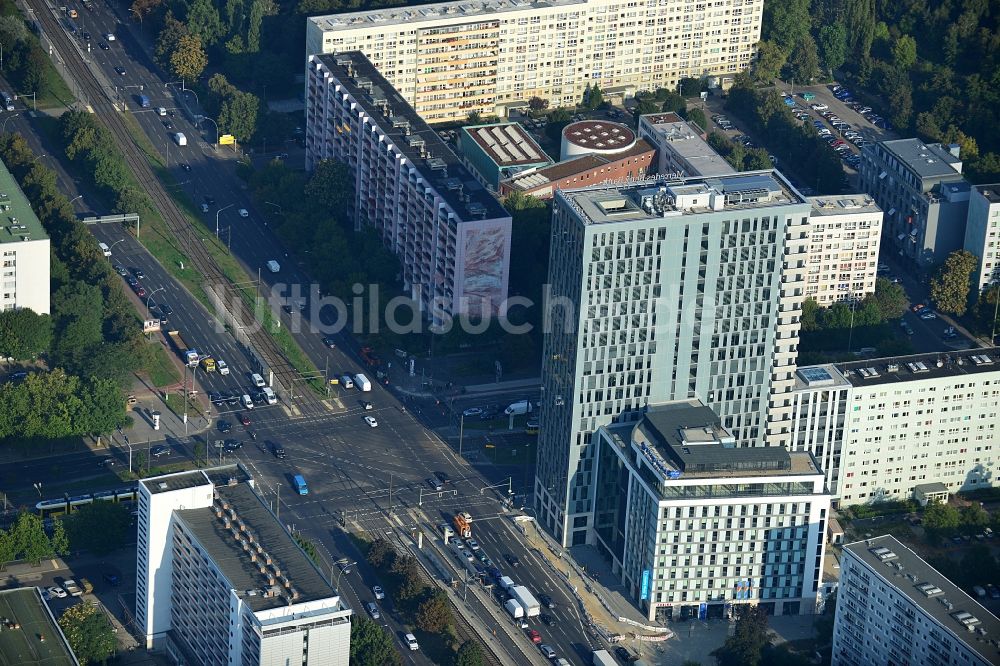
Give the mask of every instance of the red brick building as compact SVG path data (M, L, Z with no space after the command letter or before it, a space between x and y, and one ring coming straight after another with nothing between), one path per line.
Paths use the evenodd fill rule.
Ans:
M500 183L500 196L504 197L513 192L518 191L543 199L552 198L555 189L571 189L611 182L622 182L644 178L655 171L656 149L644 140L640 139L628 150L612 155L588 154L531 171L521 173Z

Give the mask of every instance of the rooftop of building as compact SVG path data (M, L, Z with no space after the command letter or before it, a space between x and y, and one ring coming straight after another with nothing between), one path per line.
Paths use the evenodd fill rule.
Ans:
M947 176L960 176L961 162L959 156L949 151L950 147L937 143L927 143L915 138L884 141L879 144L922 178L937 178ZM958 150L957 144L953 149Z
M311 17L307 19L325 31L342 31L373 27L428 21L452 19L460 20L484 15L587 4L587 0L456 0L458 1L394 8L390 8L374 11L368 10Z
M812 205L811 216L818 217L868 213L877 214L883 211L868 194L847 194L836 196L818 196L806 197Z
M431 184L462 221L510 217L508 212L488 193L443 140L417 113L361 52L352 51L335 55L329 54L310 56L322 63L350 93L365 112L395 146L421 173L426 181Z
M697 131L686 121L673 112L663 114L649 114L641 116L641 122L646 124L659 136L662 143L668 145L670 150L682 158L703 177L728 175L736 173L732 166L705 141L701 133Z
M980 193L990 204L996 204L1000 203L1000 183L993 183L995 184L977 185L975 187L976 191Z
M625 185L606 184L581 189L562 191L557 195L573 208L584 224L595 224L707 214L801 205L805 201L777 170L769 170L714 177L695 177L672 180L661 176L644 182Z
M4 163L0 162L0 244L16 243L49 239L42 224L31 207L26 197Z
M467 126L460 130L476 143L483 152L499 167L523 166L541 164L550 164L552 160L521 125L515 122Z
M631 434L632 441L665 478L722 478L810 474L820 474L811 455L806 452L790 452L784 447L738 447L732 434L723 427L717 413L697 400L687 400L650 406Z
M6 623L14 623L20 627L0 626L0 664L23 666L77 666L78 662L37 587L24 587L0 591L0 615ZM44 636L44 643L40 638Z
M856 387L882 385L891 383L970 375L989 372L1000 372L1000 348L979 348L943 353L930 353L907 356L871 359L834 364L836 369L847 382ZM809 366L813 368L823 366Z
M832 363L810 366L802 366L797 368L795 376L795 390L820 388L824 389L835 388L849 388L851 384Z
M151 495L202 486L229 484L232 480L239 483L247 482L250 478L246 471L239 464L231 464L205 469L186 471L140 480L140 484L147 488Z
M180 510L174 513L207 552L228 583L255 613L289 605L336 597L336 592L247 482L217 484L215 501L212 507Z
M562 131L563 137L569 142L575 145L592 150L603 151L616 151L626 149L636 142L636 134L632 129L623 124L602 120L583 120L567 124Z
M855 557L909 599L912 603L989 663L1000 662L1000 650L991 642L1000 638L1000 620L913 551L889 534L844 545L844 551Z
M551 165L515 175L508 181L518 189L527 190L601 168L610 163L655 151L655 148L644 140L640 139L629 149L620 153L610 155L590 154L583 155L559 162Z

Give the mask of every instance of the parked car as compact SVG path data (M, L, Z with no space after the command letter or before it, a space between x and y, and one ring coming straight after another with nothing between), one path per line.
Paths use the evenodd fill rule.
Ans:
M251 421L247 414L241 414L239 417L240 423L245 427L249 426L251 423Z
M383 589L380 585L375 585L372 589L374 595L376 600L382 600L386 597Z
M170 448L164 445L158 445L150 448L150 454L154 457L160 457L165 456L170 454Z
M231 423L225 420L220 420L218 423L218 428L219 432L225 434L230 432L232 428ZM218 397L221 399L221 395Z
M534 629L530 629L527 633L528 636L531 641L536 644L540 644L542 640L541 633Z

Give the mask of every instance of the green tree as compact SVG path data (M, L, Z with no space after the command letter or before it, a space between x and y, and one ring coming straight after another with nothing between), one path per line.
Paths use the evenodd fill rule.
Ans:
M368 563L377 568L381 568L385 564L391 566L395 559L396 554L394 549L390 543L386 540L381 538L376 538L372 543L366 556Z
M300 532L296 532L293 536L294 540L305 553L314 563L319 564L320 562L319 556L315 544L310 540L303 536Z
M930 282L930 294L939 310L958 316L964 315L968 306L971 287L971 275L977 270L979 261L975 255L965 250L958 250L951 253Z
M909 303L908 298L902 286L880 276L876 281L874 293L869 298L875 301L883 321L898 319L906 312Z
M11 534L13 538L18 558L25 560L37 565L42 559L52 556L54 552L53 546L45 531L41 518L33 513L24 511L19 514L17 521L11 529Z
M712 653L716 658L719 666L758 666L761 662L764 650L769 644L767 616L763 609L757 606L738 606L738 617L735 628L735 633L726 640L723 646Z
M163 25L157 37L154 49L154 57L158 64L167 69L171 69L171 56L176 50L181 38L189 34L187 26L176 18L169 10L164 18Z
M258 114L260 103L258 98L250 92L236 91L222 101L219 109L218 124L221 132L231 134L240 142L248 142L256 131Z
M70 550L68 537L63 520L56 517L53 521L53 533L50 539L54 553L59 556L65 556L69 554Z
M454 623L454 617L446 594L443 590L435 589L428 598L419 604L415 619L416 626L422 631L434 634L443 632L446 628Z
M773 2L764 7L762 34L765 39L779 45L791 45L795 44L808 35L811 27L810 0L787 0L782 2Z
M601 107L604 103L604 95L599 86L595 85L585 89L583 100L583 103L586 108L593 111Z
M654 100L650 98L642 98L635 107L636 111L636 116L648 114L657 113L661 111L662 106Z
M686 111L687 103L685 98L678 93L667 90L663 90L664 95L658 95L654 97L654 101L661 104L660 110L664 112L672 112L684 115Z
M130 9L131 15L139 19L140 23L155 10L162 5L163 0L133 0Z
M305 195L330 212L341 214L346 210L353 197L353 185L354 181L349 168L345 163L335 160L321 160L316 166L304 189Z
M988 512L983 509L977 502L963 507L960 511L960 518L962 527L970 532L978 532L989 526L991 522L991 518Z
M868 59L874 38L876 26L875 0L844 0L844 20L848 43L848 52L853 55L851 59L855 62L860 62Z
M41 354L49 349L52 343L52 322L49 315L40 315L27 308L0 311L0 356L12 357L18 360L27 360L36 358Z
M58 623L74 654L82 666L94 663L105 663L115 653L117 642L115 630L105 614L94 603L82 602L68 608L60 617Z
M207 464L207 454L206 444L200 439L196 439L194 443L193 456L195 463L199 468Z
M694 77L682 77L678 83L678 93L686 99L699 98L700 94L705 88L705 83L702 79Z
M482 649L477 641L473 640L469 640L462 643L456 655L455 662L455 666L483 666L484 662L484 657Z
M770 84L779 76L787 61L788 54L773 41L763 40L757 43L757 56L753 66L753 74L756 81L766 84Z
M998 300L1000 300L1000 285L995 285L986 288L977 298L976 307L976 318L980 326L983 331L992 335L995 329L1000 329L1000 307L998 307Z
M535 96L529 99L529 108L535 112L542 111L548 107L550 101L539 97Z
M837 23L823 26L819 31L818 46L823 65L832 77L835 70L840 68L847 60L847 35L844 23Z
M174 49L169 56L171 72L176 76L187 81L195 81L200 77L208 63L208 58L199 36L192 34L179 36Z
M401 663L401 658L395 648L392 636L374 621L366 617L355 615L352 622L350 642L350 666L395 666Z
M400 583L398 593L399 599L403 601L416 598L423 588L423 584L420 578L418 566L414 557L410 555L397 556L392 564L391 571L400 578Z
M687 120L697 125L703 131L707 131L708 127L708 120L703 110L699 108L692 108L687 113Z
M808 33L796 43L790 55L785 68L789 77L796 82L804 84L810 83L815 77L819 69L818 49L815 41Z
M203 45L210 47L217 43L226 33L218 10L212 0L193 0L187 10L187 18L186 23L191 34L199 37Z
M959 512L955 507L944 503L932 503L925 509L922 519L923 526L928 530L941 532L948 531L954 531L959 527L961 520Z
M916 63L917 57L917 46L916 41L912 36L903 34L895 41L892 48L893 63L899 70L909 70Z
M124 505L107 502L94 502L79 509L65 519L67 536L73 551L83 550L98 556L106 555L127 545L134 536L134 530L131 525L131 515Z

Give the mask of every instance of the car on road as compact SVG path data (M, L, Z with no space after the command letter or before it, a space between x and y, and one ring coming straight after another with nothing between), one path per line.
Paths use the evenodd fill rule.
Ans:
M135 277L140 280L145 279L145 274L142 270L137 268L132 268L132 272Z
M232 428L231 423L225 420L220 420L218 423L218 428L219 432L224 434L230 432Z
M108 44L102 41L98 43L100 50L109 50L110 48Z
M630 663L637 660L637 659L628 649L623 646L617 646L614 651L616 657L626 663Z
M284 459L286 455L285 450L281 444L275 443L271 443L271 449L272 453L276 459Z
M534 629L530 629L527 633L528 638L535 644L540 644L542 640L541 633Z
M163 122L163 125L166 130L173 130L174 126L172 122L168 120Z
M134 277L130 275L126 275L125 278L128 285L134 288L138 286L138 280Z
M428 478L426 481L429 486L435 491L439 491L443 490L443 486L437 479L433 478Z
M471 407L466 409L461 413L465 417L471 417L483 414L483 409L479 407Z
M372 587L372 590L376 600L382 600L386 597L383 589L380 585L376 585Z
M537 595L539 600L543 606L549 609L553 609L556 607L554 602L548 594L541 593Z
M67 591L60 587L56 586L51 586L46 588L46 592L52 597L59 598L66 598L68 595Z
M552 616L548 614L542 614L540 617L541 621L547 626L553 626L557 624L557 620Z
M472 550L475 551L480 550L480 544L474 539L470 538L465 540L466 545Z
M128 277L128 271L122 266L118 264L114 264L113 269L116 273L123 277Z
M927 306L921 303L922 304L916 304L912 306L910 308L912 312L917 313L918 313L926 308Z
M370 615L374 619L379 619L381 616L379 610L377 606L374 602L366 602L366 609Z
M82 33L82 37L84 41L90 41L91 39L91 35L89 32L85 31Z
M406 633L404 636L404 641L408 647L410 651L415 651L419 650L419 645L417 640L415 636L411 633Z
M121 76L125 76L126 72L125 68L119 66L114 68L114 70L117 74Z
M816 111L825 111L829 109L828 105L820 103L816 103L811 105L811 108Z
M906 335L910 336L914 335L914 331L910 325L906 321L901 322L901 327L906 334Z
M120 583L120 577L116 574L109 572L105 572L102 576L103 580L109 584L113 586L118 586Z
M247 414L241 414L239 417L240 423L245 427L249 426L251 423L251 421Z
M109 32L104 35L104 37L107 41L111 42L112 41L116 41L116 37L114 33Z
M336 340L332 337L328 336L323 338L322 341L325 346L330 349L336 348Z
M925 320L930 320L937 319L937 316L935 312L928 310L923 310L919 315L920 319Z
M150 448L150 454L154 457L160 457L165 456L170 454L170 448L164 445L158 445Z
M200 208L202 213L208 213L210 209L208 204L203 202L204 203L200 204Z
M146 297L147 293L144 287L140 286L136 288L136 293L138 297L142 298Z
M238 211L240 217L244 218L248 218L249 216L249 212L248 210L244 208L240 208Z
M992 599L1000 599L1000 588L998 588L993 584L987 584L986 588L988 596Z
M375 408L374 407L372 403L367 401L362 403L363 409L366 411L371 411Z
M367 423L369 427L374 428L378 426L378 422L374 417L370 416L365 416L364 419L366 423Z
M539 645L540 652L549 660L554 660L557 656L556 651L552 647L544 643Z
M515 568L520 565L520 561L518 557L514 555L509 553L505 553L504 556L505 561L512 567Z
M240 450L243 446L243 442L238 440L225 440L224 445L224 449L229 452Z
M115 464L115 458L107 457L102 459L98 462L99 467L113 467Z
M190 172L191 168L190 164L186 163L183 163L179 165L185 172Z
M266 384L266 383L261 375L257 373L251 373L251 380L256 388L263 388Z

